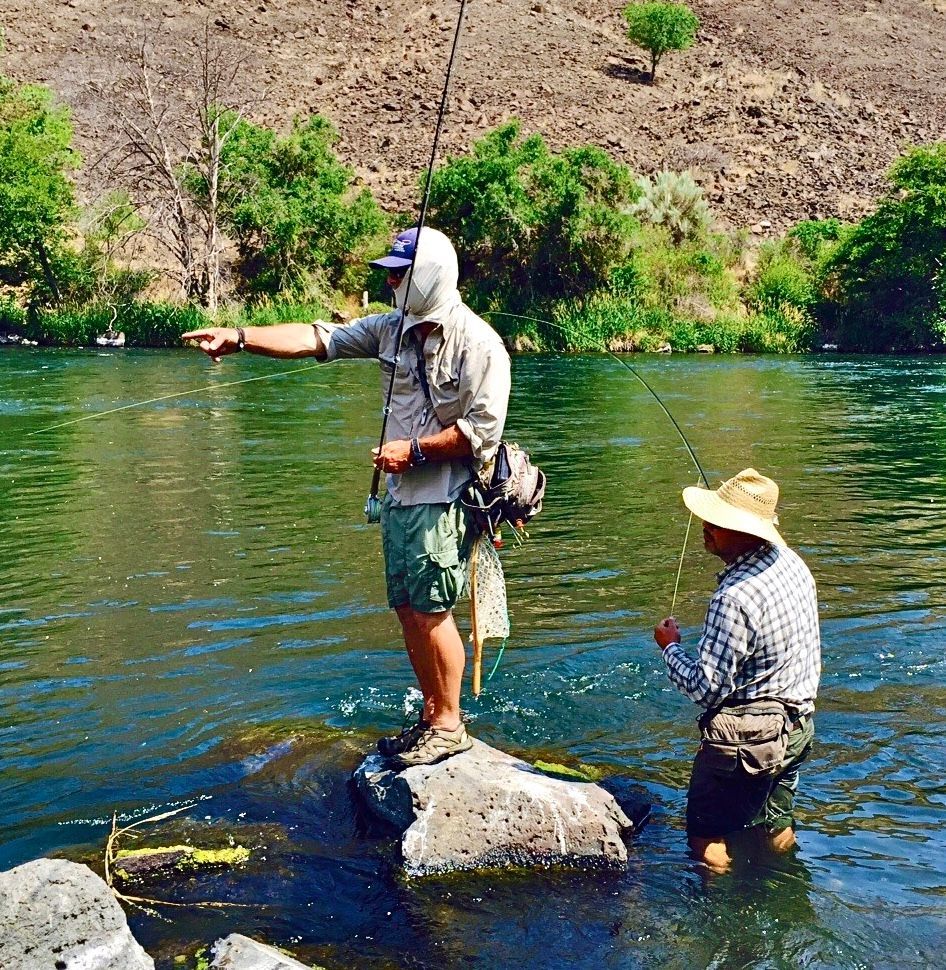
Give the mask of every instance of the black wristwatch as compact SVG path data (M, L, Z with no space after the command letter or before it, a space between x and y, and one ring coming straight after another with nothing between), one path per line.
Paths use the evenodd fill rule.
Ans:
M237 351L243 351L245 348L246 340L245 331L241 326L236 328L237 334Z
M411 440L411 464L417 465L425 463L427 460L420 447L418 437L413 437Z

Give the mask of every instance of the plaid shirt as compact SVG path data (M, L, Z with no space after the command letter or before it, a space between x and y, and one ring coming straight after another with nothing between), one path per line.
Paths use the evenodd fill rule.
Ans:
M790 549L766 543L734 561L718 574L718 587L710 602L699 644L698 660L690 657L680 644L671 644L662 652L671 682L697 704L706 708L770 698L785 702L803 714L813 712L821 668L820 637L816 590L812 575L800 557Z

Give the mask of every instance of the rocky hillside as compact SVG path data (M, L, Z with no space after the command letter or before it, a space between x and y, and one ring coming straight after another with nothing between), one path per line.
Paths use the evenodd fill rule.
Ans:
M857 215L883 188L885 170L905 145L946 138L946 0L692 0L702 26L694 49L665 57L655 86L646 83L645 55L626 39L620 0L470 0L441 151L454 155L505 118L519 117L526 131L540 132L554 148L593 142L642 173L665 167L693 169L722 221L769 235L803 218ZM387 207L412 207L419 173L427 162L443 77L459 4L456 0L421 0L393 5L371 0L171 0L0 0L6 39L4 73L53 86L74 109L77 143L90 162L106 148L109 117L122 108L108 94L124 46L137 35L150 32L170 63L183 58L187 39L201 34L205 24L246 60L238 93L259 120L284 127L295 112L320 112L332 118L341 133L340 152ZM96 191L95 168L82 174L84 193Z

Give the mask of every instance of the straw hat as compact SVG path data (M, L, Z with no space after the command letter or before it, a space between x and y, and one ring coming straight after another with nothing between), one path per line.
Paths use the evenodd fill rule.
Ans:
M779 490L774 481L760 474L753 468L748 468L726 481L716 490L693 487L684 488L683 501L687 508L702 520L717 526L755 536L780 546L788 545L775 528L778 523L776 512Z

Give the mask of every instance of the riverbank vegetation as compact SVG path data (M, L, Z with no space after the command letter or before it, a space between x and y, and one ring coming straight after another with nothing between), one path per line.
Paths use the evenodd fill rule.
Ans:
M466 154L443 161L433 175L429 221L452 237L460 255L462 284L467 300L520 349L800 352L828 345L851 351L942 351L946 341L946 142L908 149L891 168L889 188L872 213L855 224L832 219L801 223L781 238L760 243L745 230L720 230L698 185L687 172L640 176L595 146L575 146L554 153L539 134L526 136L512 120L473 143ZM181 332L209 322L258 324L357 312L358 296L384 299L383 282L367 272L366 260L385 251L392 229L411 224L414 213L385 213L335 154L338 132L319 115L299 117L284 135L249 120L242 109L214 96L223 82L209 48L196 46L200 76L214 80L172 111L156 101L152 81L160 69L142 46L128 76L119 164L113 166L100 199L80 206L73 178L83 162L73 148L70 115L48 89L0 78L0 335L16 334L41 344L88 345L102 333L122 331L129 346L176 346Z

